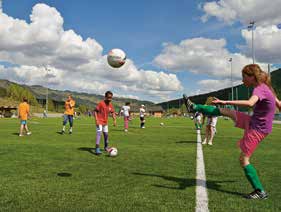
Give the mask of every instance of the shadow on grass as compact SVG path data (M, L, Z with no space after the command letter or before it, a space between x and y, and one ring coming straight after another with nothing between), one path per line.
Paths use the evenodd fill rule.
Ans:
M189 140L191 141L188 140L186 141L181 141L175 142L180 144L191 143L198 143L196 141L192 140L193 141Z
M18 132L15 132L11 134L14 135L19 136L19 133Z
M57 173L57 176L64 177L70 177L73 175L71 173L63 172L59 173Z
M95 148L87 147L82 147L78 148L78 150L83 151L90 152L88 153L95 154Z
M182 190L187 188L190 187L196 186L196 179L184 178L180 178L171 176L159 175L155 174L139 173L132 173L135 175L152 177L156 177L161 178L165 180L172 181L178 183L179 185L178 187L174 187L162 185L158 185L154 184L152 186L169 189L177 189ZM229 183L233 183L237 181L226 180L228 181L219 181L207 180L206 185L207 183L207 189L210 189L224 193L228 193L228 194L241 196L244 193L235 192L226 190L221 188L223 186L220 184ZM204 181L200 180L198 180L198 184L201 185L205 183Z

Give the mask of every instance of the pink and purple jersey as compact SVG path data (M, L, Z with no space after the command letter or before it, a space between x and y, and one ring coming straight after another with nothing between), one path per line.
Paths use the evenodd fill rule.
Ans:
M271 90L270 89L266 84L263 83L254 88L252 96L253 94L259 98L253 109L253 114L250 121L250 129L254 129L266 134L270 133L272 130L272 126L275 110L275 97Z

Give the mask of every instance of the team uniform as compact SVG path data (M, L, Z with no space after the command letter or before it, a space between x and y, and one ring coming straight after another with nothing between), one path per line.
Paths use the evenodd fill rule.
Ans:
M144 123L145 125L145 110L142 106L142 108L140 108L140 123L141 121L140 126L141 128L145 128Z
M95 109L96 115L96 146L99 146L101 137L101 133L103 132L104 138L104 149L107 150L108 146L108 118L109 114L111 114L115 117L115 113L113 105L111 103L107 104L106 105L105 101L101 101L96 107ZM96 153L99 154L99 149L96 148Z
M19 104L19 109L18 107L19 113L20 123L24 125L28 124L27 123L28 116L30 109L30 107L28 103L27 102L23 102Z
M69 100L65 101L65 110L63 118L63 126L62 135L65 131L65 124L66 126L67 122L69 122L70 128L69 132L70 134L72 133L73 121L74 112L75 102L73 99Z
M206 128L206 132L204 142L203 140L202 144L207 144L212 145L213 143L213 139L216 132L216 126L218 118L217 116L207 116Z
M254 108L252 117L241 112L236 111L236 127L244 129L244 135L242 139L238 141L238 145L243 153L247 156L251 156L257 146L268 134L272 132L272 125L274 117L275 109L275 97L270 89L265 84L261 84L254 88L253 95L258 96L259 99Z
M28 115L30 111L30 107L28 103L27 102L23 102L19 104L18 110L20 121L21 127L25 128L26 130L27 135L30 135L31 133L32 132L28 131L27 127L27 123ZM22 132L20 132L19 136L23 136Z
M129 113L130 109L130 106L126 105L124 106L122 106L121 111L123 115L124 119L124 129L126 133L128 130L129 121L130 117L130 111Z

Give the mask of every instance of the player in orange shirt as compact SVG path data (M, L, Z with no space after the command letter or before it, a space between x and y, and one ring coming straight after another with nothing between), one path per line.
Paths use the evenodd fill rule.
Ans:
M94 116L96 124L96 151L95 151L97 155L101 154L100 148L100 144L101 134L103 131L104 139L104 150L107 151L108 147L108 116L110 112L112 114L114 126L116 126L116 116L115 114L113 105L111 103L113 95L114 94L110 91L107 91L105 94L105 99L99 103L95 109L94 114Z
M61 134L64 134L65 132L65 126L69 120L70 129L69 130L69 134L72 134L73 120L74 112L75 102L70 94L69 96L68 94L68 97L66 101L65 102L65 110L63 118L64 118L63 123L63 128L61 132Z
M27 135L31 135L31 133L28 129L27 124L27 120L29 116L30 107L29 106L28 101L26 97L23 97L23 102L19 104L18 111L18 117L20 120L21 125L20 126L20 131L19 136L23 136L23 131L25 130Z

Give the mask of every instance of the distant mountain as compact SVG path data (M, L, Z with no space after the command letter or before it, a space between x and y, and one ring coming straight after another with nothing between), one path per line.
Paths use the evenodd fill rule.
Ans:
M67 96L70 92L76 101L78 107L80 105L85 105L91 108L94 108L98 102L104 99L103 95L92 94L81 92L71 91L67 90L63 91L51 89L48 89L48 97L54 101L59 102L64 102ZM113 100L114 105L118 107L122 106L126 102L131 102L132 107L133 106L140 106L141 104L148 105L154 105L154 103L149 101L145 101L134 99L126 98L122 98L114 96L114 102ZM45 100L46 98L47 88L39 85L34 85L30 86L26 85L23 85L17 84L19 85L26 88L30 90L37 99L40 99ZM0 97L5 95L8 88L11 84L16 84L18 83L11 82L7 80L1 80L0 78Z

